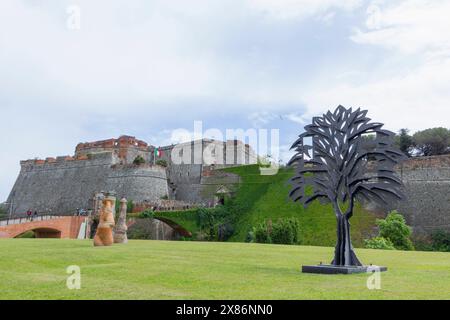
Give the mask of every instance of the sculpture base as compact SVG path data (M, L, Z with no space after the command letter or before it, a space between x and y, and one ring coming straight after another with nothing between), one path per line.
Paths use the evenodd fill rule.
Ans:
M316 265L314 266L302 266L302 273L330 274L344 274L365 273L377 271L383 272L387 271L387 267L379 266L345 266L323 265Z

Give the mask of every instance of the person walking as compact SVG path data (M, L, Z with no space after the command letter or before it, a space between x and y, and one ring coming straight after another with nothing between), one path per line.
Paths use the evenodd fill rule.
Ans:
M38 217L38 213L35 209L34 214L34 218L37 218ZM34 219L33 218L33 220L34 220Z
M30 209L26 212L27 218L27 219L31 220L32 211Z

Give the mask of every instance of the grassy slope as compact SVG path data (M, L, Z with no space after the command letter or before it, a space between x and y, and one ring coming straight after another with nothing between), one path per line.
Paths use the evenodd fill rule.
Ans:
M245 209L241 212L236 234L232 237L231 241L244 241L248 232L252 227L265 220L271 219L275 221L282 217L297 217L300 222L300 232L299 237L301 244L312 245L333 246L336 240L335 227L336 221L330 204L324 205L317 201L305 210L302 206L286 199L290 188L287 182L292 175L292 171L282 168L276 176L260 176L258 166L245 166L226 169L226 171L238 174L242 177L242 183L237 193L236 200ZM358 206L351 220L352 228L352 236L355 246L361 246L365 237L374 229L376 217Z
M366 286L367 275L325 275L303 274L299 271L302 264L312 264L331 258L333 249L324 247L286 246L234 243L146 241L131 241L127 244L93 248L92 241L48 239L0 239L0 250L2 256L0 264L0 299L237 299L450 299L450 253L388 251L357 249L358 256L365 262L389 266L389 272L382 273L381 290L368 290ZM66 285L66 268L70 265L81 266L81 290L67 290Z

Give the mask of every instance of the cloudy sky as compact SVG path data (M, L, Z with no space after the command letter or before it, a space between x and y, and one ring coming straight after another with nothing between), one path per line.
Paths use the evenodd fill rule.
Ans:
M178 128L193 130L193 121L202 120L204 128L276 128L280 129L282 152L287 157L286 148L312 117L338 105L368 108L370 116L395 131L406 126L413 131L434 126L449 127L450 109L450 1L402 0L376 1L350 0L168 0L0 0L0 105L2 125L2 153L0 171L0 201L5 200L19 171L19 160L24 159L71 154L77 142L110 138L125 134L134 135L154 145L169 144L172 130Z

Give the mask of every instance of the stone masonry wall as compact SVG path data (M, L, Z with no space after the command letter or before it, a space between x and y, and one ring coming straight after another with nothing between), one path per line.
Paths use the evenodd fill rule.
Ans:
M22 214L29 209L40 213L59 214L67 214L74 213L77 208L90 209L91 201L95 193L102 191L115 191L118 197L125 197L136 201L155 200L168 195L166 171L164 167L145 165L141 166L129 165L119 165L117 157L114 152L105 152L91 155L89 159L78 160L59 158L54 161L31 160L21 162L21 170L19 175L8 199L8 203L13 203L13 214Z
M141 165L137 166L133 165L123 166L113 167L107 178L107 189L115 192L118 198L122 198L124 197L135 202L142 202L146 200L157 200L168 196L168 189L166 171L164 167L147 165Z
M381 214L386 214L391 210L397 210L405 217L407 224L413 228L413 232L417 235L424 235L440 229L450 231L450 155L440 156L412 158L405 161L396 168L397 175L401 178L405 187L404 191L406 196L404 200L391 203L387 208L382 208L373 203L365 203L366 208Z
M407 199L397 204L396 207L405 217L407 223L413 227L414 233L419 234L428 234L437 229L442 229L450 231L450 155L442 156L415 158L406 161L396 170L404 183L406 191Z

